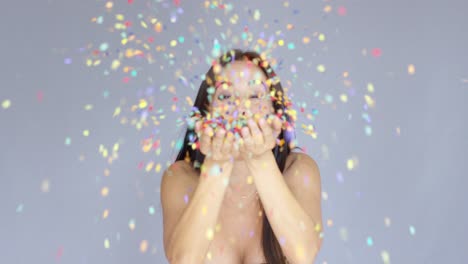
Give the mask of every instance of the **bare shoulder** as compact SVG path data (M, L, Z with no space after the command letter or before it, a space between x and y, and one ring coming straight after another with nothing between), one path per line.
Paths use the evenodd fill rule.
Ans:
M179 160L175 162L167 169L167 170L168 175L171 175L176 174L184 178L183 180L188 184L190 184L194 182L194 181L197 182L197 174L196 170L192 167L191 163L188 162L184 160Z
M291 152L288 158L286 165L285 176L288 177L293 177L291 176L298 174L294 172L301 171L308 171L317 176L320 174L318 166L316 161L310 156L306 153L302 152ZM288 165L288 161L290 162L289 167ZM292 157L289 159L290 155Z

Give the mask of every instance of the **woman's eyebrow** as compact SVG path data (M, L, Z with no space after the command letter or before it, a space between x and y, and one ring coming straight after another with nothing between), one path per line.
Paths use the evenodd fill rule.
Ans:
M249 87L250 85L261 84L265 84L266 82L266 80L258 79L254 79L249 81L248 82ZM216 82L216 87L218 87L220 85L225 83L229 85L230 87L233 83L230 81L223 81L225 80Z

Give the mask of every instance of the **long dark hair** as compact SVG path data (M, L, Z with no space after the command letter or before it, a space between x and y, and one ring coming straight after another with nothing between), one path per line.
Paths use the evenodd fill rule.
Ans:
M294 128L294 121L289 112L290 103L275 73L267 61L262 59L260 54L254 51L243 51L239 49L233 49L220 56L215 62L224 68L229 63L236 61L249 60L259 66L266 76L268 80L272 80L271 84L269 88L270 93L274 90L274 98L272 97L273 104L276 114L281 114L281 118ZM265 212L263 212L262 247L267 263L284 264L286 260L278 241L271 227ZM204 160L205 156L198 148L194 149L190 146L197 141L197 136L193 128L189 127L185 133L184 139L182 144L177 144L180 149L179 154L174 162L181 160L191 163L192 167L200 174L200 167ZM192 110L192 115L195 110L205 118L208 112L209 98L208 88L214 87L216 78L213 67L211 66L201 84ZM290 142L295 139L295 134L294 129L283 130L283 129L278 138L282 144L276 146L272 149L278 166L281 172L284 172L286 160L291 151L290 146Z

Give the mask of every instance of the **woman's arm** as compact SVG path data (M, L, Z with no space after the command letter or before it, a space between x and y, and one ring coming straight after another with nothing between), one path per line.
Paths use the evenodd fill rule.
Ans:
M226 163L220 164L223 169L216 177L210 174L217 166L215 161L205 159L199 181L192 198L174 230L169 243L169 250L171 258L171 263L180 264L188 264L203 263L210 245L214 237L216 223L232 169L232 163Z

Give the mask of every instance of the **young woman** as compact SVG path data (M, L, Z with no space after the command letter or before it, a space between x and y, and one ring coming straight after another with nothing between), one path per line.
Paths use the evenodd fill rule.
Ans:
M294 144L291 105L270 65L257 52L234 49L221 56L208 71L199 89L181 150L175 161L163 174L161 185L161 199L163 210L165 255L171 263L237 263L253 264L312 263L322 244L321 183L319 170L314 160L305 153L290 151Z

